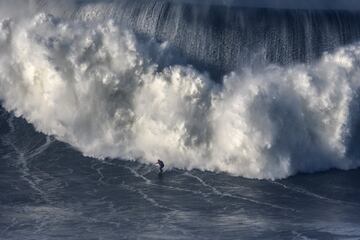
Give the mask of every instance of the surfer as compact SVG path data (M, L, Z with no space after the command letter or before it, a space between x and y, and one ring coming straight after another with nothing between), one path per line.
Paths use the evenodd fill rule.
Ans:
M159 166L160 173L164 172L163 171L164 166L164 162L159 159L158 160L156 164L160 165Z

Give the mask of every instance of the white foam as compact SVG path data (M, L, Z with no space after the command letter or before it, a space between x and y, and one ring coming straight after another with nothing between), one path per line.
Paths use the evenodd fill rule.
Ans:
M320 61L309 66L299 65L285 67L271 66L259 68L245 69L242 74L232 73L224 77L223 84L214 83L209 77L190 66L172 66L160 71L149 56L150 50L143 46L130 31L123 27L116 26L110 22L88 23L57 18L44 14L38 14L28 22L5 20L0 23L0 96L6 109L15 111L18 116L23 116L40 131L53 135L79 149L86 155L100 158L109 157L141 160L152 163L159 158L164 159L168 167L222 171L251 178L283 178L300 171L311 172L335 167L346 169L358 166L359 162L346 157L346 135L351 135L348 123L352 113L349 109L360 83L359 73L360 45L356 44L342 48L331 54L325 54ZM159 46L156 50L160 55L163 48Z

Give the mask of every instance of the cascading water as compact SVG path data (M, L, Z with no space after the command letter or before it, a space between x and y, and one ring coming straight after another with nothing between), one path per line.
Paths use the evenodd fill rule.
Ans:
M110 19L115 22L125 24L138 34L162 42L167 41L179 55L187 60L174 60L174 63L185 63L194 65L202 70L210 72L216 78L230 71L239 70L245 66L274 63L284 65L300 62L309 63L319 58L326 51L334 51L337 47L356 42L360 37L360 13L347 10L326 10L246 8L232 4L228 5L184 2L178 1L148 0L128 1L124 0L117 2L88 4L78 8L74 11L66 10L64 15L77 19L88 21L105 21ZM47 7L43 3L42 8Z

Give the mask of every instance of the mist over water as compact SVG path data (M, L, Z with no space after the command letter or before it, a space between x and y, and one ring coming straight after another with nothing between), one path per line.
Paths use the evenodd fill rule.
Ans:
M237 61L235 55L209 55L209 49L198 50L201 45L197 41L194 47L184 48L183 36L160 34L162 30L170 28L160 27L151 32L151 19L145 19L132 26L128 24L129 15L120 18L102 17L110 5L86 5L76 10L76 14L64 11L72 6L51 6L48 2L38 1L29 11L28 17L10 16L0 21L0 97L3 106L34 125L37 130L70 144L81 151L84 155L99 158L120 158L152 163L158 158L166 159L167 166L185 169L197 169L213 171L223 171L234 175L252 178L284 178L299 172L313 172L333 168L348 169L360 166L356 150L358 133L358 103L360 46L357 40L359 31L346 25L359 17L356 13L348 15L348 22L342 20L342 13L337 14L313 13L322 21L307 35L300 35L299 40L306 36L318 36L305 44L290 40L289 25L280 33L276 33L270 42L263 42L259 45L248 45L254 38L235 39L228 45L230 53L237 45L244 43L243 48L237 48L236 56L249 55L252 51L256 55L250 65L238 63L230 68L224 63ZM199 28L209 20L204 21L189 21L193 27L187 36L202 38L207 35L195 35L207 28ZM289 38L284 51L276 50L283 42L275 42L282 33ZM311 34L323 26L330 26L322 35ZM216 37L209 40L210 44L221 46L228 38L215 42ZM212 68L223 73L217 80L210 73ZM264 46L266 54L258 61L258 53L252 49L263 51ZM302 20L308 14L302 12L292 15ZM327 18L338 17L339 21L333 23ZM329 41L334 33L337 37L333 42ZM235 29L225 36L234 36ZM282 21L273 20L274 26ZM247 32L245 27L239 32ZM211 28L208 32L217 32ZM219 46L216 51L222 52Z

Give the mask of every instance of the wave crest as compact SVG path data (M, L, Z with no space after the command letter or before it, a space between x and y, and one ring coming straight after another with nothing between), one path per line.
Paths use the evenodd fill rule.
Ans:
M53 135L79 149L86 155L100 158L115 157L153 162L157 158L164 158L169 167L222 171L251 178L283 178L300 171L309 172L336 167L346 169L359 166L359 161L348 153L353 135L352 122L356 120L356 111L352 109L360 82L359 74L360 44L355 44L324 55L321 60L311 65L300 64L284 67L269 65L264 68L253 67L224 76L221 84L211 80L208 74L197 71L194 67L175 65L160 69L151 56L154 51L159 55L165 54L166 45L144 44L129 30L109 22L87 23L81 21L67 20L44 14L40 14L26 22L2 21L0 25L0 96L6 108L25 118L40 131Z

